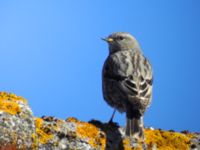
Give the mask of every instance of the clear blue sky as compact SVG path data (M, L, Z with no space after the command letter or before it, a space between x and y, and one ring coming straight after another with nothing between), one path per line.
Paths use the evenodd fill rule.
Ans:
M154 69L154 89L152 105L145 115L145 125L156 128L180 130L200 131L200 121L199 117L200 113L200 48L200 0L153 0L149 1L139 0L118 1L114 0L83 0L75 1L63 0L34 0L30 1L24 0L14 1L8 0L0 1L0 91L4 91L13 92L28 99L35 116L51 115L64 119L71 116L77 117L79 120L87 121L93 118L103 121L109 120L113 109L104 102L101 89L101 72L103 63L108 54L108 47L100 38L116 31L124 31L132 33L138 40L145 54L150 60ZM115 120L121 125L125 125L125 116L117 113Z

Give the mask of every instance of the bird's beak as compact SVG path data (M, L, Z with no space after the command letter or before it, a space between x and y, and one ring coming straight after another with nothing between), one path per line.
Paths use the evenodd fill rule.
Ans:
M109 43L113 42L114 41L113 38L100 38L103 40Z

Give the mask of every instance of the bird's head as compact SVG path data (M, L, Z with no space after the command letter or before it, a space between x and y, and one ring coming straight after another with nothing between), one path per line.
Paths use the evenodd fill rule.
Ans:
M108 43L109 47L109 52L112 53L119 51L132 50L138 50L136 51L140 50L139 44L138 43L136 39L130 34L126 32L117 32L113 33L106 38L102 38L102 40L106 41Z

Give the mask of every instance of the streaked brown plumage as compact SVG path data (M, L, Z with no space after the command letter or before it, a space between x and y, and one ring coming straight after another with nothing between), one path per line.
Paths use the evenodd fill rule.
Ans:
M149 62L143 55L141 51L140 47L138 43L134 37L128 33L122 32L118 32L111 34L108 38L104 39L108 42L109 46L109 55L106 60L103 67L102 77L103 91L103 95L105 100L108 104L116 109L120 112L126 112L127 123L126 126L126 135L138 139L143 139L144 136L143 131L143 116L146 109L150 104L152 95L152 78L153 80L152 70L151 66Z

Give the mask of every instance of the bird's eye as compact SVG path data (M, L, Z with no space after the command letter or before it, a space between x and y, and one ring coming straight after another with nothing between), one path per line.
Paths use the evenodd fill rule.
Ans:
M124 38L121 36L118 37L119 40L123 40Z

